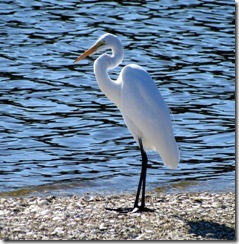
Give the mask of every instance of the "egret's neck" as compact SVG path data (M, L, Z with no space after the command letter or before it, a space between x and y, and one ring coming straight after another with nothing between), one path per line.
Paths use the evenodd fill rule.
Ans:
M98 85L102 92L112 101L118 106L119 106L120 98L120 80L115 81L110 79L109 75L108 75L107 71L116 67L122 62L123 58L123 49L121 44L119 42L119 45L116 45L111 47L112 51L112 56L105 54L101 55L94 63L94 71Z

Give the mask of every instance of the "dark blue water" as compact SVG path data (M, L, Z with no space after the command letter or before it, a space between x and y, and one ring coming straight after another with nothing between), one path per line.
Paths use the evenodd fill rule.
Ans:
M174 130L181 152L181 161L177 170L170 170L163 165L158 154L154 152L149 152L148 189L159 188L166 191L199 191L203 190L216 191L233 191L235 186L235 80L234 1L144 1L135 3L112 1L108 2L67 0L63 1L24 1L2 0L0 4L0 172L0 193L24 189L32 189L39 194L80 194L87 191L94 192L105 192L136 191L140 169L140 151L126 127L118 110L99 90L93 72L93 61L97 58L97 54L73 66L73 61L105 32L116 34L121 40L125 50L125 59L122 65L111 73L111 78L116 79L124 64L135 63L144 67L152 76L171 110Z

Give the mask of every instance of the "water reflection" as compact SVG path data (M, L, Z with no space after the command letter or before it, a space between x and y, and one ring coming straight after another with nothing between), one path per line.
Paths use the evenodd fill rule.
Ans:
M93 44L98 37L105 32L110 32L119 36L125 48L125 59L123 65L110 73L115 79L123 66L129 63L136 63L145 67L154 79L171 110L176 137L181 149L182 162L177 170L170 170L162 166L159 156L154 153L149 153L150 163L148 182L149 188L159 187L186 180L195 181L217 180L234 187L234 79L234 4L224 1L170 1L135 3L113 1L109 2L47 1L20 1L3 0L0 4L0 27L1 31L0 44L0 99L1 103L0 112L1 116L0 127L0 175L0 191L7 191L23 187L56 184L63 182L88 182L84 187L71 187L72 192L83 191L95 183L93 188L106 187L118 188L123 190L129 188L134 189L137 184L140 167L140 155L136 144L125 127L119 112L98 89L93 73L93 62L97 56L93 56L77 65L72 64L75 58L86 48Z

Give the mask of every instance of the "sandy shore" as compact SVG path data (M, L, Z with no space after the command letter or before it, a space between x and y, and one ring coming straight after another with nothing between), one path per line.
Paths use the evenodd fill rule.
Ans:
M204 193L167 194L157 193L151 193L147 194L146 203L147 207L154 211L137 213L121 213L110 209L125 208L132 207L134 200L134 195L100 196L90 196L56 197L52 196L46 197L28 197L24 198L18 197L14 198L0 197L0 239L9 240L235 240L235 193L212 194Z

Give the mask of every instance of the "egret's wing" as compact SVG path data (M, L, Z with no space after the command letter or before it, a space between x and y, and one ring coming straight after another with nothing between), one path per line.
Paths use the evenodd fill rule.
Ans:
M154 82L147 72L139 66L135 65L128 65L122 70L121 77L122 81L120 109L125 120L126 124L136 140L141 138L145 147L150 149L154 149L158 151L164 162L164 163L173 168L177 166L179 159L179 154L177 145L173 133L169 110Z

